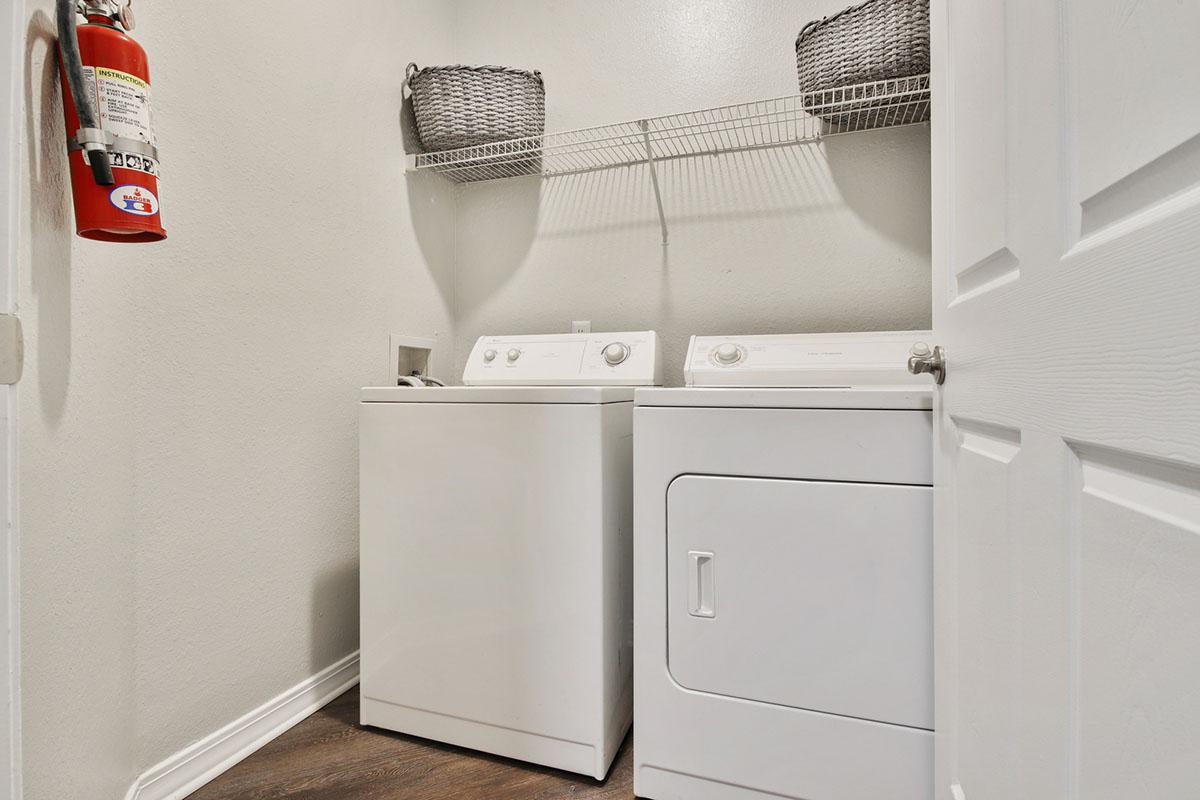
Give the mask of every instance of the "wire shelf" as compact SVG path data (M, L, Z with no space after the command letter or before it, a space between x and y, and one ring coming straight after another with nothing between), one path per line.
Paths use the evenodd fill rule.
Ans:
M865 130L925 123L930 117L929 75L920 75L595 127L541 135L464 148L409 156L410 171L433 170L456 182L486 181L536 174L554 176L680 158L817 142L823 137Z

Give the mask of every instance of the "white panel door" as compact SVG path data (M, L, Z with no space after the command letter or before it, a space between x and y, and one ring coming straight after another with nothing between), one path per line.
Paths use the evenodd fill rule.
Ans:
M934 329L948 361L947 377L936 402L935 670L937 798L1129 800L1200 797L1200 88L1200 4L1191 0L934 0Z
M0 636L0 800L19 800L22 794L20 767L19 623L18 540L15 507L16 386L0 386L0 618L4 631ZM24 85L23 50L25 14L24 3L15 1L7 10L0 10L0 110L0 314L15 314L15 287L16 283L19 153L19 127L23 120L20 103L20 89Z

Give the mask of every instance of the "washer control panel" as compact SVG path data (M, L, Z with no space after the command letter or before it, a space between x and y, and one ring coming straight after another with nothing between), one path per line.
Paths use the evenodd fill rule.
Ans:
M849 387L865 385L928 385L928 379L910 374L907 368L908 351L915 342L932 340L930 331L732 336L696 336L691 338L685 368L685 384L690 386L771 387Z
M483 336L478 339L467 361L463 375L463 385L505 385L528 386L555 385L615 385L652 386L661 384L661 355L658 339L654 331L500 336Z

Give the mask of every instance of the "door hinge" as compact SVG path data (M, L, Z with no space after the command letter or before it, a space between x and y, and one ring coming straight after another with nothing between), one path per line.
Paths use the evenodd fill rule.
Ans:
M23 333L20 320L17 316L10 314L0 314L0 384L12 385L17 383L20 379L23 371L24 349Z

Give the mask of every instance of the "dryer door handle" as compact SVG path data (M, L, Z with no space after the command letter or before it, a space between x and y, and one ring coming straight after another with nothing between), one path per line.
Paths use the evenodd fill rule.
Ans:
M688 592L689 614L693 616L709 618L715 617L715 558L713 552L695 551L688 551Z

